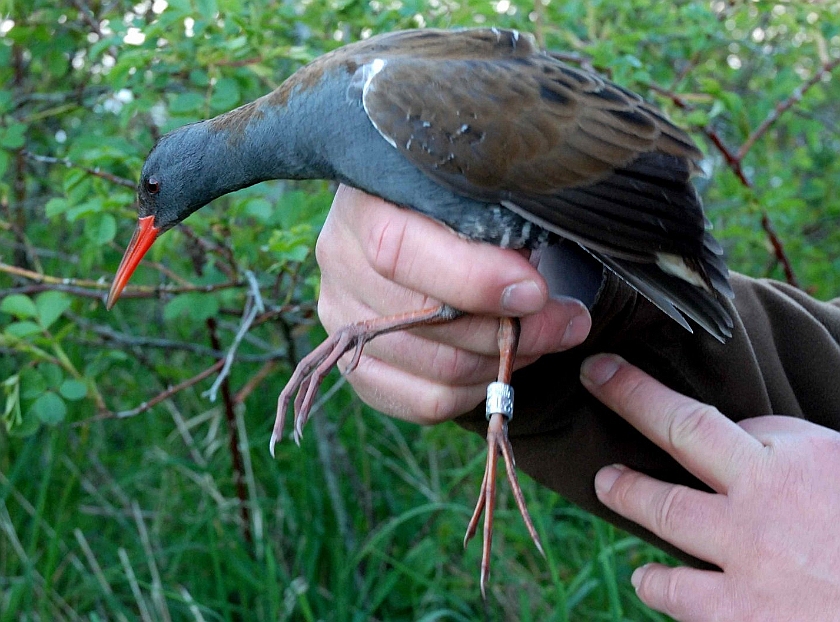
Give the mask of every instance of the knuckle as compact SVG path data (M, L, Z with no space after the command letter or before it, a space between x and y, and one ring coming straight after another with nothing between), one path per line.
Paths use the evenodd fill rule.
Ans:
M651 569L644 573L637 591L639 598L648 605L667 614L671 614L684 609L684 604L687 597L685 589L690 589L690 585L685 585L687 568L682 567L674 568L657 568Z
M686 589L690 589L690 586L685 586L689 571L684 567L677 567L667 573L663 593L663 602L667 612L673 612L681 609L686 596Z
M340 310L340 306L336 305L332 303L332 297L328 295L324 295L324 289L317 302L317 314L320 322L328 334L332 334L339 326L344 325L339 316Z
M688 491L685 487L675 485L668 489L657 504L654 510L654 524L659 534L670 534L674 533L684 525L682 521L686 505L686 496Z
M332 240L330 233L331 229L325 227L317 238L315 246L315 255L316 261L322 271L331 265L330 262L334 255L331 251L335 244Z
M537 355L542 355L555 352L561 349L563 337L567 323L557 320L548 313L538 313L522 319L522 335L520 352Z
M622 473L614 483L610 490L609 494L615 506L620 509L625 510L633 506L636 498L636 486L638 479L638 473Z
M668 442L676 449L680 450L696 444L700 444L712 434L716 418L721 416L718 410L712 406L700 403L691 403L690 405L681 407L675 410L668 424Z
M418 413L418 418L422 421L423 425L434 425L448 420L460 414L456 409L455 390L445 387L439 387L426 397L428 401L426 407L422 413Z
M384 219L373 224L370 230L368 242L365 246L365 252L369 262L375 271L388 280L394 280L400 266L403 244L406 232L405 223L400 224L391 219Z
M429 359L429 372L437 379L443 380L452 385L464 384L472 381L482 368L482 358L464 350L443 344L437 343L433 354Z

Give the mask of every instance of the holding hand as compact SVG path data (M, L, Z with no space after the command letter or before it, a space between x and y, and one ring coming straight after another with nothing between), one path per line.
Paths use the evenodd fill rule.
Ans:
M545 281L523 253L461 239L444 227L412 211L402 209L344 185L339 189L315 250L323 274L318 308L319 316L328 333L355 321L423 309L443 302L472 314L453 323L380 336L366 345L359 365L347 378L361 398L371 406L390 415L424 424L436 423L466 413L485 399L486 385L495 380L498 367L498 316L522 316L522 331L516 368L525 366L546 353L564 350L583 342L592 323L584 304L571 298L549 299Z
M597 355L583 362L581 382L601 401L641 431L716 492L711 493L662 482L622 466L604 467L595 479L596 494L604 504L690 554L720 567L722 572L650 564L637 569L631 579L642 602L683 622L704 621L818 622L840 619L840 532L836 529L840 514L840 434L800 419L770 415L734 423L714 408L674 392L615 355Z

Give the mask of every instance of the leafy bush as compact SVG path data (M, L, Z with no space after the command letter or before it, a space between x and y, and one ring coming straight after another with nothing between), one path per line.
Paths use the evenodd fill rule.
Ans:
M377 32L407 27L491 25L516 27L658 103L705 148L709 177L700 182L709 215L736 270L790 281L821 297L840 292L840 113L840 89L832 76L840 57L840 3L704 2L456 2L168 0L101 3L26 1L0 3L0 376L4 398L0 461L0 608L2 619L421 619L662 620L637 602L628 581L634 565L664 556L527 481L525 489L549 552L547 563L536 555L510 501L501 496L490 605L483 610L477 587L478 546L461 553L459 541L481 475L482 442L449 425L423 430L370 413L338 382L300 448L281 443L275 463L266 452L275 398L298 357L323 335L314 318L318 279L311 250L335 188L324 182L269 182L221 199L160 240L114 311L106 314L102 299L135 221L133 188L141 163L157 137L169 129L228 110L268 92L303 63L339 45ZM256 297L252 274L266 310L256 314L215 403L205 396Z

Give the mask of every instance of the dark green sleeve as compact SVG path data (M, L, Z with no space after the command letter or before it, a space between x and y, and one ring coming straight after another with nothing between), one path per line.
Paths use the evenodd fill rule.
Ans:
M700 330L691 335L614 276L606 276L592 308L593 330L586 343L568 352L547 356L514 375L516 407L510 430L518 467L535 479L585 509L649 541L690 563L700 563L661 541L647 531L608 510L595 498L593 482L596 471L607 464L622 463L663 480L705 488L676 462L592 397L579 382L579 366L586 356L600 352L616 352L672 388L715 406L734 420L776 413L803 418L840 431L840 300L829 303L816 301L795 288L776 282L733 274L735 331L732 339L724 345ZM459 419L460 424L483 435L487 429L482 411L477 410Z

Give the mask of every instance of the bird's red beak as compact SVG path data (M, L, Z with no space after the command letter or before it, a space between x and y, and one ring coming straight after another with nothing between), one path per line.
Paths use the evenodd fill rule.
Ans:
M117 301L120 295L130 278L142 259L157 237L159 232L158 228L154 226L154 216L139 217L138 224L121 261L110 290L106 303L106 307L109 311Z

